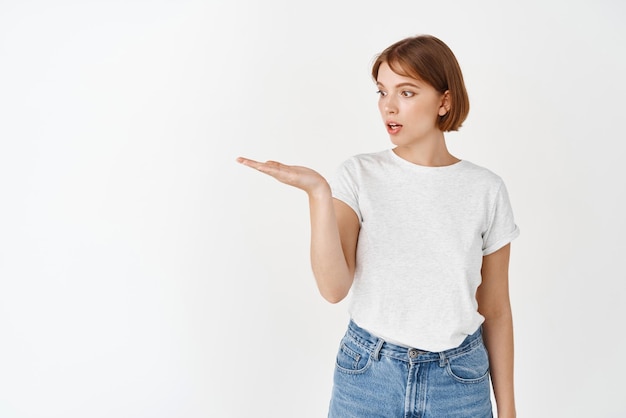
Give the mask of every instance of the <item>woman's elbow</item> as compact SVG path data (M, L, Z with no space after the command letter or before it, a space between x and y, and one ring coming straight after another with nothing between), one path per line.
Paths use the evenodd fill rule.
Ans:
M347 291L346 293L332 292L324 292L320 291L321 296L328 302L332 304L336 304L344 300L347 295Z
M340 302L345 299L349 292L350 288L351 282L350 283L338 285L339 284L334 284L330 286L318 286L319 291L322 297L327 301L332 304L336 304Z

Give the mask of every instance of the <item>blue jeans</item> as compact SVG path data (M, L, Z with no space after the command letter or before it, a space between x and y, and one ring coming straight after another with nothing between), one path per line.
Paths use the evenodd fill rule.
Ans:
M329 412L329 418L419 418L492 418L492 407L490 397L489 362L480 327L474 334L467 337L460 346L440 353L423 351L388 343L350 322L348 329L340 344L334 375L334 382Z

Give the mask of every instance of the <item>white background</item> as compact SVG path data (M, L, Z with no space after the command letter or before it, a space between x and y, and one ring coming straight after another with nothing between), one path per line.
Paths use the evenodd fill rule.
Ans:
M382 150L391 146L378 115L369 66L377 53L400 38L422 33L437 35L453 49L464 71L472 108L462 131L447 136L453 154L494 170L506 181L522 236L512 246L511 289L515 319L518 416L523 417L624 417L624 317L626 174L624 158L626 7L620 1L391 1L385 2L297 1L0 1L0 6L0 417L325 417L336 349L347 323L346 302L331 306L318 295L308 263L308 209L306 195L235 163L237 155L311 166L329 177L340 162L354 154Z

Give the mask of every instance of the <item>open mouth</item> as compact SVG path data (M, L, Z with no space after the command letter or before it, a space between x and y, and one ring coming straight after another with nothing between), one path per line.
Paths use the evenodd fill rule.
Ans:
M402 126L403 125L394 122L391 122L387 123L387 130L389 134L395 134L399 132L401 130Z

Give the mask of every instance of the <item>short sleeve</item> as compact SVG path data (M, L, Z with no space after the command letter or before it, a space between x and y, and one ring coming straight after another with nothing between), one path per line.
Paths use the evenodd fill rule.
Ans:
M519 236L520 231L514 221L514 217L507 190L505 184L501 183L493 205L487 230L483 235L483 244L482 251L484 256L488 255L498 250L506 245Z
M362 222L362 215L359 206L359 186L358 177L359 177L355 160L352 158L340 165L331 179L330 184L333 197L345 203L354 210L360 222Z

